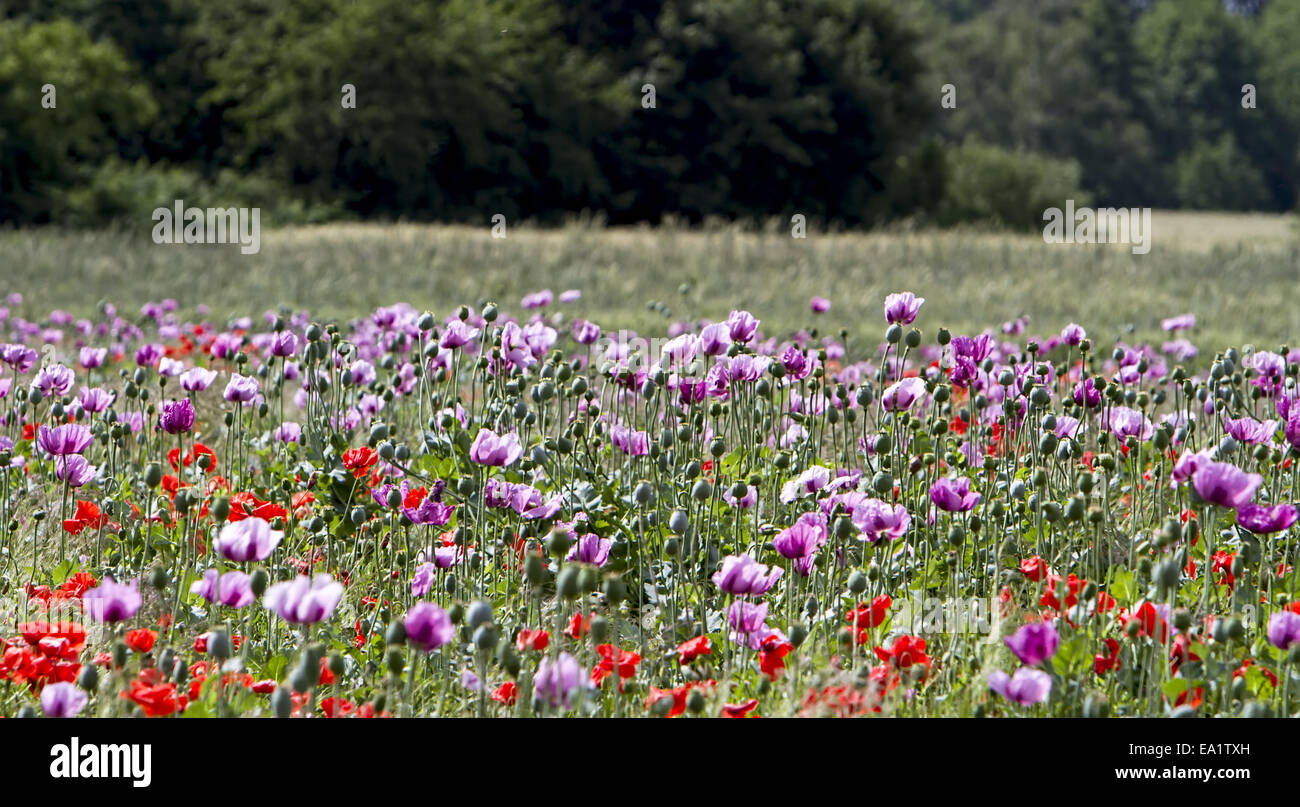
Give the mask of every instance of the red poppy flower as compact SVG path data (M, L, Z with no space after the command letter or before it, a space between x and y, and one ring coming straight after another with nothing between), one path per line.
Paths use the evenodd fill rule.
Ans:
M284 508L269 501L260 500L252 492L240 492L230 497L230 510L228 518L231 522L239 521L249 517L254 517L269 521L277 517L287 518L287 513Z
M1020 566L1021 573L1028 579L1035 582L1041 581L1048 570L1045 562L1039 556L1035 555L1021 561Z
M785 666L784 658L793 650L793 645L778 634L772 634L761 642L759 655L761 671L773 682L779 677Z
M510 706L515 705L517 698L517 686L515 682L511 681L506 681L494 690L491 696L492 700Z
M738 704L725 704L722 708L722 716L728 718L744 718L756 709L758 705L758 701L755 697Z
M523 629L519 633L516 639L516 645L519 651L523 652L527 650L544 651L549 644L549 632L542 630L537 630Z
M915 665L922 665L928 672L933 660L924 652L926 645L926 640L913 636L905 635L896 638L891 648L887 650L880 647L875 647L875 653L880 660L892 665L898 669L907 669Z
M869 603L863 602L855 609L850 610L847 615L848 623L860 629L877 627L883 622L889 608L893 604L890 595L879 595Z
M367 447L360 447L345 451L342 458L344 468L353 472L354 478L361 478L365 476L368 469L378 461L378 455L374 449Z
M1103 641L1105 646L1102 653L1094 654L1094 672L1100 676L1110 671L1118 669L1120 665L1119 642L1112 638L1108 638Z
M195 443L193 449L186 454L183 463L184 467L190 467L200 456L207 456L210 460L207 472L211 472L215 470L217 463L217 457L212 449L201 443ZM179 461L179 448L172 448L167 455L169 463L173 469L179 472L180 468Z
M185 695L178 695L175 682L151 686L138 679L133 682L130 690L121 694L139 705L147 716L152 717L167 716L184 710L189 702Z
M1254 659L1246 658L1241 667L1234 671L1234 678L1246 676L1249 667L1256 666L1260 671L1271 683L1276 688L1278 682L1277 677L1268 667L1258 666Z
M607 677L617 671L619 680L619 691L623 692L623 680L633 677L636 672L636 667L640 660L640 655L617 648L609 644L597 645L597 652L601 659L593 669L591 675L591 680L598 685Z
M679 657L679 663L684 666L688 664L701 655L707 655L711 654L711 643L708 636L700 636L682 643L678 646L677 650Z
M63 527L66 532L75 535L80 534L85 528L97 529L105 525L107 521L98 507L93 502L78 500L75 513L72 518L64 520Z
M125 636L126 645L137 653L144 654L149 652L153 647L157 639L158 635L155 631L147 629L139 629L128 631Z
M565 634L576 640L580 640L588 632L590 625L590 616L584 618L581 612L576 612L573 617L569 620L568 626L564 631Z

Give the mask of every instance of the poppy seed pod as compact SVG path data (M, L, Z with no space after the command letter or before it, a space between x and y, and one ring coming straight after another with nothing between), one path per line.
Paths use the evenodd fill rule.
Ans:
M466 614L466 623L472 628L476 628L493 620L493 610L490 604L481 600L476 600L470 604Z
M685 533L689 525L689 518L685 510L679 509L674 510L669 519L669 528L675 535L681 535Z
M576 566L569 565L561 569L556 578L556 592L559 597L569 600L576 599L582 591L579 578L580 569Z

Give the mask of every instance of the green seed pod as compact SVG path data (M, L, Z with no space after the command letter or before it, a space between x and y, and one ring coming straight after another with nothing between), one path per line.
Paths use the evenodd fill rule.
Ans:
M537 554L531 552L526 555L524 566L526 580L532 585L540 585L546 578L547 570L545 564Z
M405 656L402 650L396 647L392 647L385 653L385 665L390 675L394 678L400 678L405 668Z
M865 575L859 570L854 570L850 575L847 583L849 591L858 596L867 590L868 585L868 581Z
M615 576L605 580L603 586L603 592L607 600L612 606L616 606L627 599L628 591L626 584L621 578Z
M395 645L399 646L405 644L407 637L404 622L400 620L394 620L389 623L385 633L385 642L389 645Z
M707 700L701 689L697 687L693 687L688 694L687 699L687 709L693 714L702 714L707 705ZM671 702L672 698L664 698L660 700Z
M149 579L149 585L158 591L162 591L167 587L169 580L167 570L161 567L156 567L150 572Z
M689 518L687 514L684 510L678 509L671 514L669 521L669 528L674 534L681 535L685 533L689 525Z
M90 664L82 666L77 683L82 689L92 693L97 689L99 682L98 665Z
M556 578L556 592L559 597L569 600L575 600L581 592L579 577L579 570L577 566L569 565L561 569Z
M253 571L250 577L250 588L256 597L260 597L264 594L269 584L269 576L265 570L259 567Z
M147 465L144 476L145 483L150 488L156 488L162 481L163 472L159 463L152 462Z

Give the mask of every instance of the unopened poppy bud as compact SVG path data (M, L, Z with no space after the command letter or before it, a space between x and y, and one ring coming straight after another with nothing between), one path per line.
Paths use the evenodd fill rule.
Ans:
M149 585L156 590L161 591L166 588L168 581L168 575L167 570L161 567L155 567L151 572L149 578Z
M701 714L704 710L707 704L707 700L700 688L694 687L688 693L686 707L693 714ZM663 700L671 702L672 698L664 698Z
M809 632L807 626L801 622L795 622L790 629L789 638L792 645L797 648L801 646L806 639Z
M556 577L556 594L562 598L571 600L577 598L581 591L578 567L570 565L563 568Z
M861 594L866 591L868 585L868 581L865 575L859 570L854 570L850 575L847 583L849 591L855 594Z
M250 585L250 589L256 597L260 597L264 594L269 584L269 576L265 570L259 567L252 572L249 579Z
M127 657L127 645L120 640L115 642L112 648L112 662L114 667L119 669L125 666Z
M385 666L391 676L395 678L400 678L405 667L405 657L403 652L400 648L394 647L390 647L385 655Z
M476 600L470 604L466 616L466 623L472 628L476 628L493 620L493 611L490 604L481 600Z
M228 518L230 510L230 502L228 498L224 496L219 496L214 499L209 509L215 523L220 524L225 522Z
M80 687L88 692L93 692L97 689L99 682L98 667L93 664L87 664L82 666L77 682Z
M150 462L146 468L144 478L146 485L151 488L157 487L161 483L163 474L160 464L156 462Z
M1135 638L1138 636L1141 630L1141 622L1137 619L1131 617L1125 625L1125 633L1130 639Z

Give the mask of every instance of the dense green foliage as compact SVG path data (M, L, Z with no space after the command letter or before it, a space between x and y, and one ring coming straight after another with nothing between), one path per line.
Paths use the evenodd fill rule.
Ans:
M897 218L1034 226L1046 198L1111 205L1280 210L1294 208L1300 176L1300 6L1294 3L1224 4L1217 0L1043 0L1030 8L1016 0L611 0L440 0L423 4L393 0L42 0L0 0L0 221L84 225L129 219L182 191L197 203L264 204L270 224L348 216L487 222L495 213L550 222L587 210L614 222L784 217L869 226ZM42 107L42 86L57 86L58 106ZM1255 86L1255 108L1242 108L1244 84ZM948 84L955 88L955 108L940 104Z

